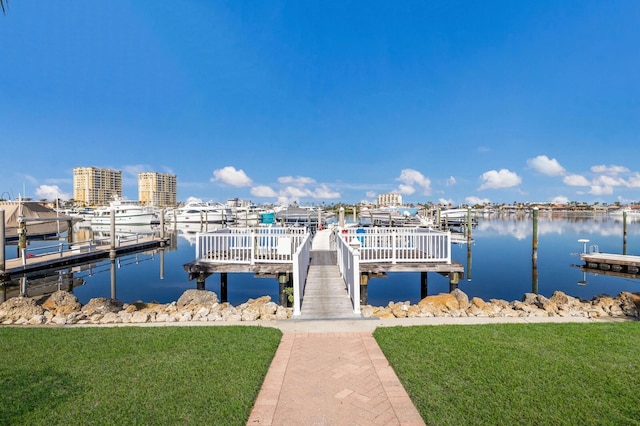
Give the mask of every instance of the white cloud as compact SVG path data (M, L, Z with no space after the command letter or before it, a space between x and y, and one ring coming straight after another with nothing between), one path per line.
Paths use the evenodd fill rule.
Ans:
M236 187L244 187L252 185L252 181L245 173L242 169L238 170L231 166L227 166L223 168L215 170L213 171L214 176L211 180L211 182L219 182L230 185Z
M640 188L640 173L635 173L634 175L630 176L627 182L627 186L631 188Z
M410 185L400 184L395 192L397 192L403 195L410 195L416 192L414 187Z
M561 176L566 174L566 171L564 167L562 167L556 159L550 159L545 155L540 155L536 157L527 160L527 165L536 171L543 174L550 176Z
M367 198L373 198L377 196L377 193L374 191L367 191L365 195L366 195Z
M470 205L487 205L491 203L491 201L487 198L482 198L474 196L470 196L465 198L465 202Z
M447 180L446 182L446 186L451 186L455 185L457 181L456 180L454 176L450 176Z
M299 176L297 177L289 176L278 177L278 182L282 184L291 184L297 186L303 186L315 183L316 181L313 179L309 177L305 177Z
M567 197L563 196L556 196L550 201L554 204L566 204L570 201L569 200Z
M448 199L448 200L443 198L439 198L438 203L441 205L446 206L453 205L453 201L452 199Z
M623 166L612 165L608 166L604 165L596 165L591 167L591 171L595 173L604 173L616 175L621 173L625 173L629 172L629 169Z
M278 196L277 192L270 187L268 186L260 185L255 187L251 188L250 192L253 196L260 197L269 197L269 198Z
M413 188L413 185L416 185L422 188L422 195L431 195L431 180L420 172L416 170L412 169L402 169L400 176L396 180L401 182L401 185L399 187L398 192L409 195L415 192L415 188Z
M285 195L297 199L305 197L310 196L312 195L310 190L308 189L300 188L292 186L289 186L280 191L280 195Z
M589 186L590 182L583 176L574 174L574 175L565 176L563 179L563 183L566 185L571 186Z
M516 173L511 171L507 169L501 169L500 171L492 170L483 173L481 177L484 183L480 186L479 190L490 189L508 188L513 187L519 185L522 181L520 177Z
M625 179L605 175L601 175L594 179L592 183L593 185L608 186L614 187L617 186L622 186L626 185Z
M62 200L68 200L72 198L70 194L62 192L62 190L56 185L41 185L35 189L35 193L38 199L46 199L47 201L51 201L55 200L59 198Z
M186 203L201 203L203 202L202 199L193 196L189 196L186 200Z
M327 186L323 184L314 189L313 193L313 197L317 199L337 199L341 197L340 192L334 191Z
M589 194L594 195L611 195L613 192L613 188L609 186L592 185Z

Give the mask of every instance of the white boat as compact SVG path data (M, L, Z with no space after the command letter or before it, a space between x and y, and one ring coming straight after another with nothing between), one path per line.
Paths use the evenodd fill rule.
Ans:
M418 209L412 207L400 206L389 206L391 207L363 208L358 214L360 223L371 226L430 226L429 221L425 218L418 216Z
M168 221L179 223L229 223L234 221L233 211L225 206L217 203L195 201L188 203L184 206L175 210L168 212L166 217Z
M91 221L92 227L96 225L110 225L111 221L111 211L115 212L115 226L130 225L149 225L158 221L157 215L154 209L149 207L139 205L137 202L124 200L118 199L111 201L109 206L95 209Z

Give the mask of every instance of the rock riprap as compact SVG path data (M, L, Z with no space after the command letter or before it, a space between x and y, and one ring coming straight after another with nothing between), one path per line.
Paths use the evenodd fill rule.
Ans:
M125 303L115 299L95 298L83 306L71 292L58 291L45 298L14 297L0 304L0 324L7 325L118 324L189 322L242 321L246 322L284 320L292 318L292 309L274 303L269 295L253 299L234 307L228 303L220 303L216 294L210 290L186 290L177 301L166 304L137 302ZM362 306L362 315L366 318L463 317L564 317L609 318L640 318L640 293L623 292L615 297L600 295L588 301L573 297L557 290L551 297L527 292L521 300L509 302L498 299L483 300L477 297L469 298L463 291L457 289L452 292L425 297L416 304L405 302L390 302L386 307Z

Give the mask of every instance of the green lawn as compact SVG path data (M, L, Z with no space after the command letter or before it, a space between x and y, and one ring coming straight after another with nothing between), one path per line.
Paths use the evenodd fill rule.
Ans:
M245 425L281 337L278 329L255 327L116 327L110 328L0 328L0 425L105 424L210 424Z
M640 322L586 324L553 324L404 327L376 329L374 336L427 424L442 425L478 424L497 425L587 425L591 424L640 425Z

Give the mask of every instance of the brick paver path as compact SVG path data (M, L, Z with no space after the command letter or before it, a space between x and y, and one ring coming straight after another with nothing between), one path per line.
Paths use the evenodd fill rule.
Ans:
M373 337L370 333L344 332L340 333L285 333L266 377L247 424L252 425L424 425L423 421Z

